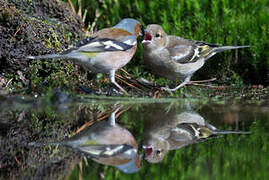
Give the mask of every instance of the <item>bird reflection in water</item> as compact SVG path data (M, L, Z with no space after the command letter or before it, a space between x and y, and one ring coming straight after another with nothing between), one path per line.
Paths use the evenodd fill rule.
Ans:
M108 121L103 120L98 122L96 122L92 125L86 128L79 133L75 135L68 139L61 141L63 142L52 143L55 145L62 145L70 147L75 150L81 152L90 158L99 163L116 167L125 173L134 173L140 170L141 166L141 158L138 152L138 147L136 141L131 133L126 129L115 122L115 115L121 107L118 107L110 116Z
M156 106L151 108L154 109L154 113L152 113L146 117L144 136L143 148L145 152L145 158L148 162L153 163L157 163L163 160L164 156L168 153L169 150L175 150L191 144L201 142L214 137L217 137L222 134L249 134L249 132L233 131L223 131L218 129L212 125L207 123L204 118L197 113L192 111L188 103L187 103L184 111L183 109L179 110L174 108L167 109L167 104L164 106Z

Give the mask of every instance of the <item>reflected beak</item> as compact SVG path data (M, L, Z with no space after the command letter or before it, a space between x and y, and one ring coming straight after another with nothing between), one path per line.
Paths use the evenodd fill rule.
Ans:
M145 146L144 144L143 148L145 151L145 156L147 157L151 155L153 151L153 147L151 146Z

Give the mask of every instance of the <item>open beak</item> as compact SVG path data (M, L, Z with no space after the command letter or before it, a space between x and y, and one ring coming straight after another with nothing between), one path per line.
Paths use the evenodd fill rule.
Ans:
M145 32L144 38L142 42L142 44L150 44L152 39L152 35L148 32Z
M144 144L143 148L145 151L145 157L147 157L151 155L153 151L153 147L151 146L145 146Z

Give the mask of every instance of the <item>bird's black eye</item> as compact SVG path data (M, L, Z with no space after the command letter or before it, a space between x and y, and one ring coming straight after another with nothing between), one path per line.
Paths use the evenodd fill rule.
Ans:
M161 152L161 150L157 150L156 153L159 155Z
M161 37L161 35L162 34L158 33L154 36L158 38L159 37Z

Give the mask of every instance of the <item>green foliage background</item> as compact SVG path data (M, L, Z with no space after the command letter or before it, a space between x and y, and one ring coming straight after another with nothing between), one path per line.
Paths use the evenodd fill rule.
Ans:
M105 0L101 1L89 0L72 0L77 11L80 6L86 27L92 28L92 23L96 22L96 29L99 29L111 26L115 24L125 17L130 17L138 19L144 25L155 23L162 25L165 31L169 34L177 35L189 39L202 40L208 42L226 45L251 45L250 49L240 49L219 54L209 60L203 68L196 73L194 79L201 79L213 77L217 77L221 81L233 83L241 83L243 79L245 83L269 85L269 28L269 1L265 0L191 0L160 0L156 1L152 0L143 1L139 0ZM146 76L150 71L144 66L142 58L142 47L140 46L135 57L126 67L129 72L137 76Z

